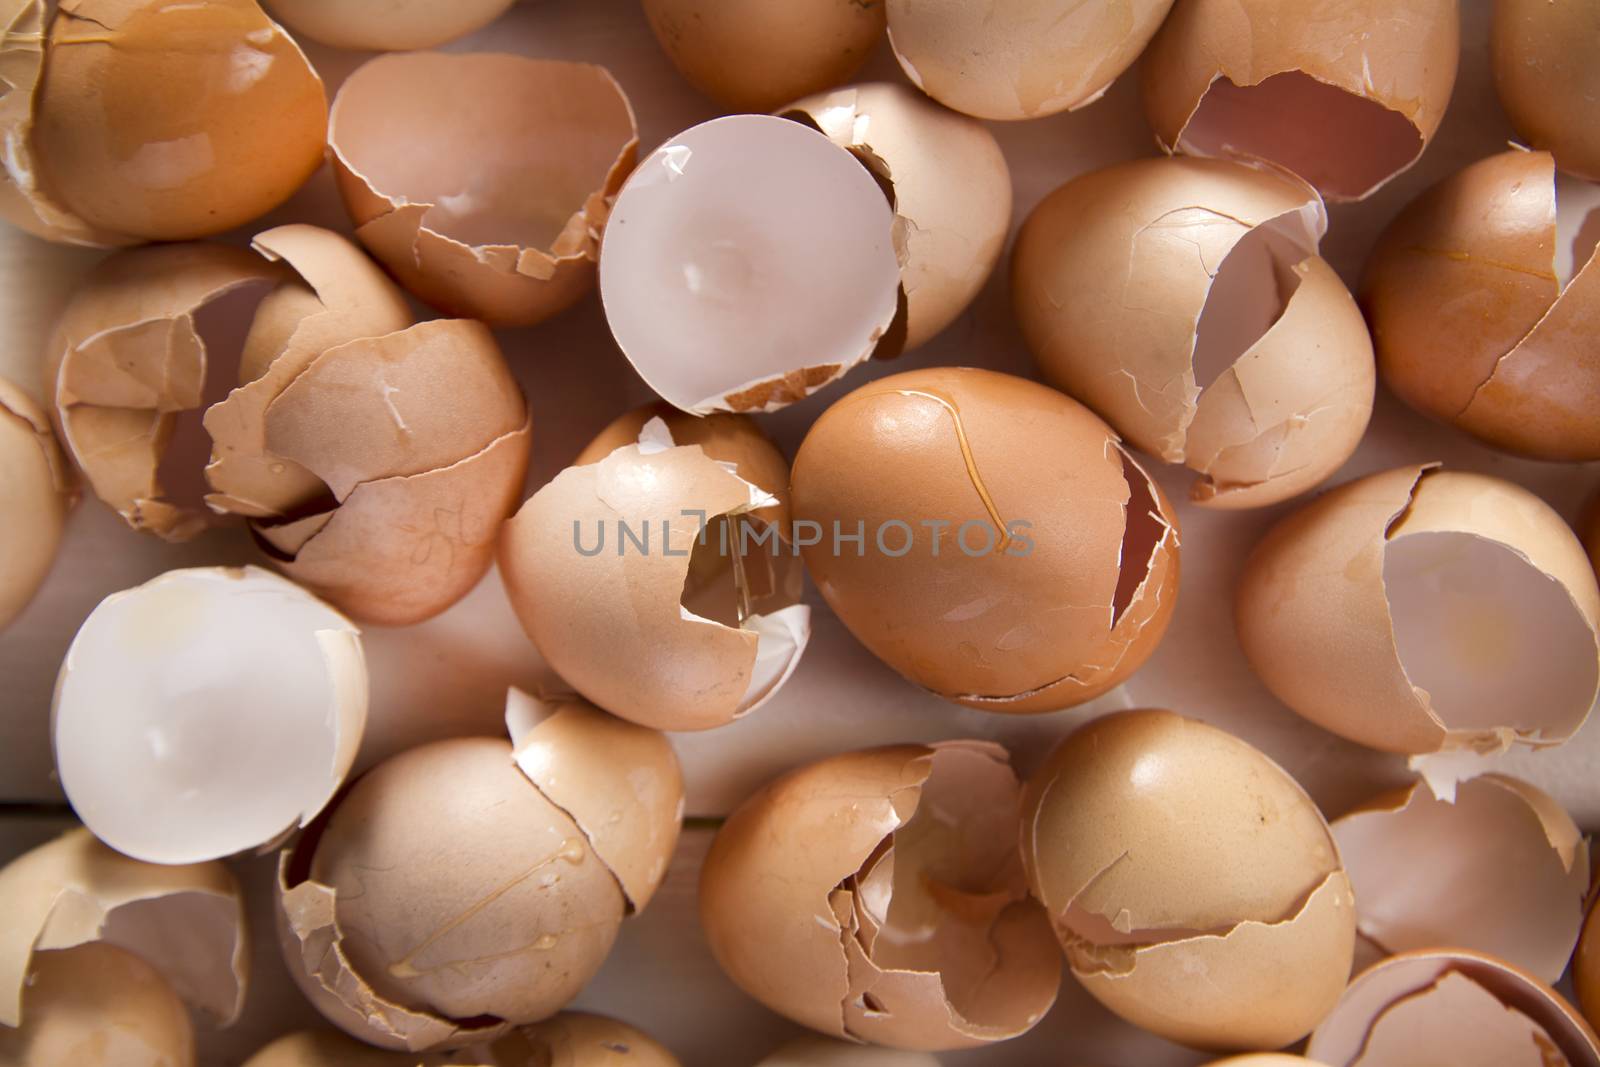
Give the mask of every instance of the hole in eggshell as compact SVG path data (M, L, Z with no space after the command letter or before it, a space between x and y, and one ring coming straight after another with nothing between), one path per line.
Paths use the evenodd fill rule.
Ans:
M1118 449L1130 494L1125 510L1126 517L1119 557L1119 574L1112 605L1112 627L1116 626L1126 609L1134 602L1141 587L1148 578L1154 563L1155 554L1167 532L1168 526L1161 517L1159 504L1149 477L1124 450Z
M1555 193L1557 230L1554 254L1554 269L1562 290L1590 260L1600 245L1600 185L1571 177L1557 170L1555 177Z
M1250 229L1227 253L1211 284L1197 327L1193 363L1197 389L1204 390L1248 352L1281 318L1302 279L1292 268L1306 258L1305 246L1284 229L1285 217Z
M1181 132L1178 148L1188 153L1212 156L1240 156L1269 160L1294 172L1331 199L1358 199L1412 163L1424 148L1420 135L1404 116L1373 101L1319 81L1298 70L1273 75L1253 86L1240 86L1222 77L1213 82Z

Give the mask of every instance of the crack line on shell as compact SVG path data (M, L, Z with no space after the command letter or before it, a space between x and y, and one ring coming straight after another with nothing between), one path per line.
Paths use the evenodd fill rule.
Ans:
M895 390L901 395L929 400L937 404L951 416L960 450L970 479L999 535L997 552L1004 553L1012 539L1008 525L1002 517L978 469L960 412L951 400L929 391L913 389Z

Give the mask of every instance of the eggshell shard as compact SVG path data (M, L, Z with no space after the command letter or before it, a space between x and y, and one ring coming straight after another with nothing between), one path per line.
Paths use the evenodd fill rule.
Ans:
M884 5L874 0L769 0L731 5L707 0L645 0L643 8L657 39L671 62L692 86L733 112L764 112L799 97L843 84L860 69L885 31Z
M700 886L700 916L713 952L726 972L745 992L786 1017L831 1036L907 1049L932 1051L973 1047L1017 1036L1034 1026L1055 1000L1061 970L1042 909L1028 897L1014 846L1019 785L1001 748L981 741L878 748L824 759L779 778L742 804L719 831L705 861Z
M1353 454L1370 419L1376 377L1370 338L1358 307L1331 267L1316 254L1327 216L1316 191L1283 172L1218 159L1135 160L1081 176L1058 189L1035 209L1021 229L1013 256L1013 300L1021 329L1047 380L1085 402L1138 447L1168 462L1185 464L1199 475L1190 494L1197 503L1222 508L1259 507L1285 500L1321 482Z
M1496 774L1486 774L1457 784L1453 800L1436 797L1422 784L1378 798L1332 824L1356 894L1360 933L1389 952L1456 944L1493 954L1551 983L1560 977L1578 939L1589 885L1589 856L1582 832L1554 799L1528 782Z
M900 270L893 238L893 212L875 178L851 154L802 124L771 116L735 114L703 123L679 134L646 158L616 198L600 264L600 290L611 331L637 372L663 399L694 414L777 410L830 383L873 354L897 317Z
M1600 652L1594 627L1600 615L1600 591L1581 545L1559 516L1529 491L1487 476L1410 466L1363 478L1330 491L1275 526L1248 559L1236 597L1235 615L1241 646L1260 679L1289 707L1326 729L1372 748L1417 755L1446 751L1496 752L1517 744L1543 748L1566 740L1583 724L1600 683Z
M664 422L651 421L636 443L616 449L595 462L569 467L527 501L503 529L498 560L512 606L545 661L584 696L616 715L658 729L697 730L721 726L759 707L788 680L810 636L809 608L802 604L787 532L770 524L776 498L697 444L676 445ZM769 452L760 466L772 471Z
M802 119L857 157L889 191L895 214L893 235L906 310L904 350L916 349L948 326L969 306L990 276L1001 253L1010 224L1012 200L1010 173L995 137L979 123L937 106L905 86L876 82L807 97L782 109L784 117Z
M1433 136L1449 102L1456 75L1460 48L1460 18L1456 0L1314 0L1290 13L1271 0L1178 0L1148 49L1141 69L1146 115L1161 147L1169 153L1265 159L1300 175L1330 201L1362 200L1415 163Z
M889 40L902 69L914 84L946 106L980 118L1010 120L1037 118L1094 103L1138 57L1172 7L1172 0L1135 0L1125 3L1092 0L1065 8L1049 0L1023 0L999 6L974 5L960 0L887 0Z
M1600 430L1592 414L1600 394L1600 363L1587 340L1600 323L1600 270L1594 248L1599 213L1567 232L1557 199L1580 190L1558 190L1553 160L1549 153L1514 150L1476 162L1427 191L1404 210L1381 237L1367 265L1360 296L1371 323L1383 380L1411 407L1498 448L1540 460L1600 459ZM1569 260L1576 273L1561 269Z
M67 515L76 498L72 477L45 415L27 394L5 379L0 377L0 542L6 549L0 556L0 632L24 610L49 572L60 544Z
M399 51L426 49L462 37L490 24L510 8L516 0L455 0L447 5L428 0L302 0L268 0L272 12L294 33L332 47L354 50Z
M927 1053L869 1047L821 1037L803 1037L790 1042L761 1061L756 1067L939 1067L938 1059Z
M95 835L125 855L155 863L183 864L223 857L268 844L316 815L339 788L353 761L367 718L367 677L359 631L340 615L290 582L256 567L178 569L105 599L82 624L62 663L52 710L54 753L61 784L78 815Z
M1458 949L1432 949L1406 953L1378 963L1353 980L1338 1005L1311 1036L1306 1055L1331 1067L1408 1067L1421 1062L1493 1063L1500 1067L1593 1067L1600 1062L1594 1033L1554 989L1523 971L1491 956Z
M1588 909L1571 965L1573 985L1578 1003L1584 1017L1592 1027L1600 1016L1600 919L1595 918L1599 912L1592 898L1588 903Z
M615 194L634 165L638 132L629 102L611 74L600 66L499 54L410 53L381 56L361 66L341 87L330 114L329 147L339 188L360 240L411 293L448 313L506 326L535 324L570 306L592 288L599 243ZM429 143L425 154L408 150L416 140Z
M1520 136L1534 147L1551 151L1563 171L1592 180L1600 180L1600 71L1595 62L1594 42L1600 35L1600 11L1580 0L1495 0L1490 33L1490 57L1500 101Z
M798 532L807 523L816 536L797 539L811 577L836 614L874 654L913 682L955 703L1009 714L1051 711L1087 701L1121 683L1151 655L1170 620L1178 588L1178 530L1174 514L1159 488L1121 447L1114 433L1085 407L1050 388L1006 375L966 367L912 371L868 384L838 401L816 421L795 459L793 508Z
M1325 1067L1312 1061L1299 1056L1277 1053L1254 1053L1215 1061L1207 1067Z
M321 164L327 106L322 84L298 46L250 0L218 0L203 4L173 4L136 0L7 0L0 54L7 90L0 98L0 128L10 146L0 187L0 216L43 238L102 246L150 240L183 240L220 233L260 216L288 199Z

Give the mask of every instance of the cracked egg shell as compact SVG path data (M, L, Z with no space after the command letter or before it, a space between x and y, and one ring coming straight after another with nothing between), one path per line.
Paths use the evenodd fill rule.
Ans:
M1206 1067L1323 1067L1325 1066L1299 1056L1279 1053L1253 1053L1216 1061Z
M1600 1019L1600 917L1600 908L1595 907L1595 902L1600 899L1600 894L1589 899L1587 912L1571 965L1573 985L1578 1004L1586 1021L1592 1026Z
M53 748L61 785L78 816L100 839L124 854L154 863L181 864L219 858L267 845L315 816L330 800L350 769L366 723L368 680L359 631L343 617L293 583L256 567L176 569L102 601L79 628L60 668L52 710Z
M1600 366L1590 338L1600 326L1600 260L1593 243L1600 234L1600 211L1578 220L1571 210L1600 207L1600 189L1558 181L1551 155L1514 149L1479 161L1430 188L1403 210L1381 237L1366 266L1360 297L1371 324L1382 380L1413 409L1506 451L1542 460L1600 460L1600 422L1593 415L1600 398Z
M809 609L800 601L792 551L776 526L752 532L745 516L763 515L778 500L696 444L677 445L665 421L651 419L635 443L615 449L594 462L568 467L529 499L503 529L498 563L511 604L529 637L552 669L593 703L625 719L662 730L703 730L723 725L757 708L781 687L797 665L810 634Z
M1146 116L1161 147L1169 153L1261 159L1282 166L1309 182L1329 201L1362 200L1415 163L1435 133L1452 95L1461 46L1458 0L1307 0L1290 11L1277 0L1178 0L1145 54L1141 69Z
M929 1053L878 1048L826 1038L807 1036L790 1042L761 1061L756 1067L939 1067L939 1061Z
M1011 220L1012 192L1009 169L995 137L980 123L939 106L905 86L875 82L811 96L786 106L780 114L807 122L860 160L889 191L894 212L893 238L900 265L905 335L902 352L917 348L951 324L970 305L991 274L1003 248Z
M0 100L0 128L11 146L0 185L0 216L46 239L102 246L209 236L242 225L280 205L321 165L328 108L322 83L295 42L264 14L255 0L214 0L196 5L139 0L6 0L3 13L9 30L0 40L9 91Z
M1551 151L1562 171L1600 182L1600 67L1595 41L1600 40L1600 10L1586 0L1495 0L1490 33L1490 57L1500 102L1521 137L1534 147Z
M1585 720L1600 685L1600 591L1583 548L1560 516L1527 490L1492 477L1415 465L1373 475L1333 489L1272 527L1245 565L1234 604L1240 645L1258 676L1287 706L1325 729L1375 749L1419 755L1446 750L1494 752L1519 744L1542 748L1568 740Z
M516 1028L502 1037L453 1053L417 1054L377 1048L356 1041L336 1031L302 1031L284 1035L262 1049L244 1063L244 1067L680 1067L679 1061L647 1034L612 1018L579 1012L563 1012L546 1021Z
M1350 973L1355 937L1354 899L1333 836L1316 806L1291 777L1257 749L1221 730L1163 710L1114 713L1080 728L1062 742L1027 783L1022 809L1022 856L1030 887L1049 913L1075 978L1098 1000L1122 1018L1169 1040L1205 1049L1277 1048L1303 1037L1335 1004Z
M834 612L868 649L911 681L949 700L985 710L1012 713L1052 711L1087 701L1121 683L1152 654L1170 620L1179 586L1177 520L1161 491L1093 412L1051 388L1008 375L968 367L911 371L871 383L838 400L814 423L795 459L792 506L806 568ZM834 531L851 536L860 528L864 543L834 542Z
M1179 158L1132 161L1092 172L1059 187L1032 212L1020 231L1013 255L1013 301L1024 336L1047 381L1088 404L1139 449L1197 472L1190 498L1219 509L1264 506L1290 498L1326 479L1354 453L1370 419L1376 375L1371 341L1360 311L1339 277L1316 253L1327 215L1315 191L1284 172L1229 161Z
M599 66L502 54L451 54L422 52L385 55L365 63L343 83L330 113L329 148L340 193L361 241L413 295L450 314L510 327L535 324L567 308L592 289L599 243L615 194L634 165L638 133L631 105L610 72ZM426 153L412 150L420 140L429 144Z
M731 5L710 0L645 0L643 7L657 40L675 67L691 85L732 112L764 112L799 97L844 83L860 69L884 33L885 18L882 0L760 0Z
M1583 923L1590 868L1587 841L1571 818L1552 797L1527 782L1497 774L1485 774L1455 784L1453 797L1437 797L1422 783L1378 797L1332 823L1357 899L1358 930L1387 953L1451 944L1489 953L1526 969L1544 981L1555 982L1566 968Z
M446 5L433 0L281 0L267 0L272 11L294 33L332 47L351 50L406 51L431 48L482 29L506 12L516 0L454 0Z
M607 321L619 346L645 382L671 404L690 413L772 411L803 398L872 356L880 343L895 344L890 329L897 319L900 271L893 239L893 212L880 185L853 155L808 126L771 115L730 115L703 123L678 134L644 160L619 193L606 232L600 263L600 289Z
M1065 6L1055 0L1012 0L1006 3L975 4L964 0L886 0L890 43L902 69L912 82L943 105L979 118L1002 120L1034 119L1094 103L1139 56L1172 7L1172 0L1097 0Z
M1600 1060L1595 1034L1569 1004L1552 988L1516 967L1494 957L1461 949L1428 949L1402 954L1380 962L1355 978L1334 1009L1311 1036L1306 1055L1331 1067L1413 1067L1420 1063L1493 1064L1497 1067L1598 1067Z
M10 624L25 608L49 572L61 542L67 515L76 498L72 477L50 427L49 420L28 395L6 379L0 377L0 542L7 546L0 558L0 631Z
M1019 784L1002 748L980 741L880 748L830 757L781 776L741 804L720 830L707 855L700 881L700 918L714 956L739 988L781 1015L830 1036L911 1050L932 1051L974 1047L1015 1037L1031 1028L1053 1004L1059 984L1060 964L1043 911L1027 894L1015 844Z

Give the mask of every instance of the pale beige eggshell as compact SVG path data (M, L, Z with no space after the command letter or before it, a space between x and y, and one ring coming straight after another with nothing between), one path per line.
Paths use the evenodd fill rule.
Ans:
M1299 1056L1280 1053L1253 1053L1212 1062L1206 1067L1325 1067L1311 1060Z
M913 83L944 105L979 118L1006 120L1033 119L1094 103L1138 57L1171 9L1173 0L1097 0L1066 6L1052 0L1017 0L1003 4L980 5L961 0L886 0L890 43L903 70Z
M1048 381L1091 406L1138 448L1197 472L1190 498L1220 508L1263 506L1289 498L1321 482L1352 455L1370 419L1376 377L1370 340L1359 310L1337 275L1315 252L1327 218L1316 191L1282 171L1219 160L1177 158L1125 162L1076 178L1047 197L1025 221L1012 256L1013 302L1025 339ZM1247 335L1213 341L1221 319L1241 318L1252 317Z
M1359 932L1389 953L1452 944L1488 953L1522 967L1546 982L1555 982L1565 970L1583 924L1590 869L1587 839L1555 799L1529 783L1500 774L1484 774L1456 784L1453 799L1436 797L1423 782L1376 798L1332 823L1356 895Z
M5 378L0 378L0 542L7 546L0 556L0 631L10 624L24 609L49 572L61 541L66 517L76 498L72 475L53 434L47 416L26 393Z
M503 1067L682 1067L670 1051L643 1031L613 1018L585 1012L563 1012L548 1020L520 1028L491 1046L492 1062Z
M902 352L917 348L951 324L971 303L987 281L1000 256L1011 221L1012 192L1009 168L995 138L982 124L933 103L906 86L872 82L807 97L781 109L785 117L802 116L836 144L852 152L884 183L893 200L895 250L901 265L901 287L906 307Z
M872 1047L821 1037L810 1036L795 1039L762 1060L755 1067L939 1067L939 1061L929 1053Z
M446 1061L446 1057L401 1053L364 1044L334 1030L298 1031L282 1035L263 1047L244 1062L243 1067L438 1067Z
M1372 327L1381 374L1386 384L1413 408L1503 450L1537 459L1571 461L1600 459L1600 427L1592 415L1600 396L1600 359L1589 339L1600 326L1600 255L1591 254L1563 288L1556 271L1557 231L1555 168L1551 154L1514 149L1477 162L1430 188L1404 209L1379 240L1367 264L1360 296Z
M568 307L593 287L600 240L615 196L635 163L638 131L629 101L607 69L598 66L501 54L402 53L368 61L343 83L330 113L329 142L337 183L360 240L411 293L448 313L504 325L532 325ZM428 152L413 151L417 139L427 139Z
M1600 644L1591 673L1587 652L1571 661L1565 649L1594 644L1600 599L1590 566L1576 537L1555 512L1525 489L1492 478L1416 465L1368 476L1333 489L1275 526L1253 552L1243 572L1235 601L1235 620L1242 648L1257 674L1280 700L1308 719L1346 738L1382 750L1420 755L1446 750L1500 751L1516 743L1540 747L1564 742L1583 724L1600 681ZM1462 544L1498 543L1509 555L1494 560L1525 563L1527 596L1549 594L1560 613L1546 619L1565 641L1557 655L1552 634L1540 634L1541 648L1503 663L1488 654L1512 639L1533 640L1516 633L1500 634L1487 646L1472 628L1488 611L1480 602L1468 612L1440 598L1432 615L1443 638L1427 646L1453 653L1459 677L1487 686L1513 684L1523 694L1496 719L1494 708L1474 708L1483 722L1434 704L1426 691L1413 683L1403 662L1385 574L1386 555L1397 539L1418 534L1466 535ZM1458 597L1474 593L1472 579L1456 574L1448 591ZM1547 655L1567 669L1554 673L1544 661Z
M643 7L655 35L671 62L692 86L733 112L766 112L788 101L845 83L860 69L882 36L886 22L882 0L751 0L737 5L708 0L645 0Z
M1521 137L1534 147L1552 152L1561 170L1591 180L1600 180L1600 64L1596 63L1595 41L1600 38L1600 10L1584 0L1495 0L1490 32L1490 58L1500 102Z
M1460 19L1457 0L1306 0L1291 11L1272 0L1179 0L1147 51L1141 68L1146 115L1160 145L1169 152L1265 159L1301 175L1329 201L1362 200L1417 161L1436 131L1450 99L1460 56Z
M335 48L377 51L404 51L430 48L479 30L499 18L516 0L452 0L448 3L426 0L266 0L273 14L296 34Z
M1089 992L1125 1019L1173 1041L1211 1049L1278 1048L1304 1036L1336 1002L1350 971L1355 935L1354 899L1328 825L1297 783L1258 750L1214 727L1164 711L1133 711L1098 719L1069 736L1030 779L1023 799L1022 855L1031 888L1050 914L1074 974Z
M743 803L724 824L707 855L700 884L700 917L713 953L735 984L773 1010L824 1034L911 1050L973 1048L1030 1030L1056 999L1060 966L1043 911L1028 897L1012 841L1019 785L1001 748L987 743L961 741L875 749L829 757L780 777ZM920 936L879 936L883 930L909 921ZM895 874L896 857L911 873ZM897 899L913 914L892 909Z

